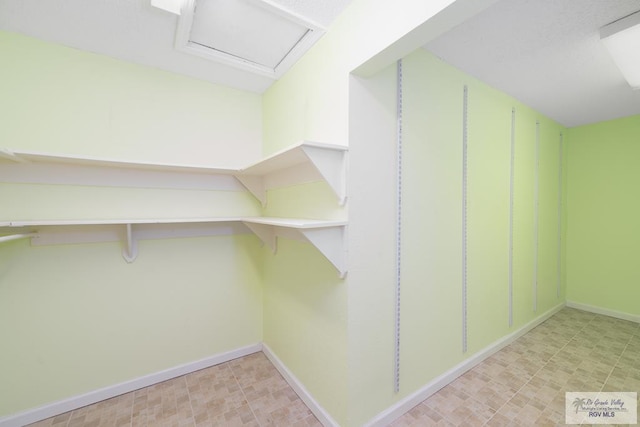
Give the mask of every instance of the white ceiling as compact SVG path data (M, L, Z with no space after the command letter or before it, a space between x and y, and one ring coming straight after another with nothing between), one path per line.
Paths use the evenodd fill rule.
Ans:
M640 10L640 0L501 0L458 27L423 46L449 63L515 98L568 127L640 114L640 90L632 91L599 39L599 29L609 23Z
M640 0L502 0L455 28L423 46L455 66L569 127L636 114L640 114L640 90L632 92L599 40L599 28L640 9ZM260 93L273 84L273 79L178 51L173 47L178 16L152 7L149 0L0 0L0 29L24 34L60 44L178 73L219 84ZM298 15L327 27L351 0L270 0Z
M276 67L298 41L304 36L308 29L304 26L273 13L261 7L256 7L249 3L235 0L198 1L197 12L194 17L189 40L193 41L202 46L206 46L272 69Z
M127 61L171 71L211 82L254 92L261 93L274 82L272 78L242 70L175 50L174 43L178 16L150 6L150 0L0 0L0 30L16 32L83 50L102 54ZM351 0L270 0L282 6L291 12L318 24L327 27Z

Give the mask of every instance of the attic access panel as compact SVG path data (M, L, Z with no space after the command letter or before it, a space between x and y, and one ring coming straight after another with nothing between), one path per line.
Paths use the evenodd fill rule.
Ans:
M321 27L266 0L186 0L179 21L176 39L176 47L180 50L242 69L277 79L301 57L325 32Z

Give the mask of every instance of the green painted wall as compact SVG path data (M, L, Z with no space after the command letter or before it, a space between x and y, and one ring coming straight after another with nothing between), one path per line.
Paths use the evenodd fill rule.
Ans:
M264 306L264 342L285 364L292 371L314 398L319 400L325 409L336 419L345 414L349 404L346 394L346 357L347 339L345 326L346 320L346 288L333 267L311 244L279 237L277 254L266 253L264 260L263 278ZM332 390L331 396L326 395Z
M468 120L468 225L467 233L468 258L468 350L472 354L508 333L508 275L509 191L510 125L512 101L505 95L473 80L468 85L469 97ZM468 77L458 83L458 94L462 84Z
M568 181L567 204L569 226L567 240L567 300L573 302L601 308L627 315L640 316L640 272L636 267L637 242L640 237L640 201L636 195L640 174L637 161L640 155L640 115L626 118L573 128L568 130Z
M30 247L27 241L8 242L0 246L0 334L3 350L0 354L0 415L7 415L153 373L262 341L261 251L255 237L248 235L234 236L140 241L140 254L134 263L128 264L121 258L121 243L109 243Z
M139 257L129 265L121 256L122 242L44 246L30 246L28 240L0 243L0 417L105 387L262 341L262 251L258 239L248 233L240 235L139 241ZM261 100L260 96L0 31L0 94L0 144L2 148L134 161L238 167L261 157ZM0 220L205 217L260 214L260 204L246 192L74 185L0 183Z
M343 417L347 410L346 381L347 339L346 335L347 289L344 279L340 279L333 265L314 247L308 243L295 240L295 236L279 236L277 242L277 250L275 254L265 249L263 275L264 309L263 332L264 342L296 376L304 385L314 398L318 399L326 410L336 419ZM312 182L268 191L268 202L263 212L264 216L305 218L344 219L346 214L345 209L339 206L336 196L325 182Z
M462 274L461 270L462 212L461 198L462 180L461 166L462 152L462 99L461 82L465 78L463 74L435 60L423 51L418 51L403 59L404 88L403 99L403 197L406 202L403 206L403 266L401 334L401 382L403 390L416 390L431 378L443 372L461 358L460 352L462 323L460 307Z
M542 313L559 302L564 302L566 291L562 288L563 277L558 275L562 273L562 264L566 258L565 247L560 247L561 259L558 259L558 229L559 225L558 208L559 202L560 140L564 138L565 130L556 123L544 117L539 117L540 126L539 145L539 160L538 235L537 312ZM563 234L562 238L566 238L566 222L561 230ZM563 178L563 189L567 186L566 177ZM566 156L562 155L563 161ZM557 266L559 260L561 265Z
M422 49L403 58L403 134L401 303L400 392L394 394L393 381L396 196L396 69L394 65L367 79L352 78L350 156L350 187L354 192L349 205L350 262L349 349L350 396L355 425L362 424L381 411L413 393L459 363L564 302L564 283L558 297L558 204L561 127L530 108L446 64ZM462 131L463 87L468 86L468 352L462 351ZM513 325L509 326L508 260L509 255L510 152L512 109L515 109L515 175L514 184ZM534 235L536 171L536 121L539 125L538 236ZM534 254L537 237L538 251L536 308L534 304Z
M0 197L7 202L0 208L0 220L62 220L83 218L89 219L148 218L171 218L247 216L260 214L259 204L248 192L181 189L161 189L104 187L77 185L27 184L5 183L0 182Z
M352 314L360 307L375 308L359 300L360 291L354 292L354 282L362 291L367 285L351 268L364 257L362 252L354 250L349 236L349 272L346 279L340 279L327 261L316 251L301 244L280 239L277 256L265 258L264 289L264 341L292 371L333 419L345 426L360 425L381 406L377 403L364 409L353 405L369 398L369 393L356 398L349 383L365 379L351 373L359 367L354 362L353 341L365 336L369 339L369 330L364 326L351 326L367 320ZM287 73L263 94L263 154L269 154L303 140L349 145L349 84L351 71L422 23L452 1L427 2L410 0L392 3L382 0L355 0L332 25L326 35ZM350 206L341 208L324 183L312 183L270 191L266 214L318 218L345 219ZM349 196L357 197L357 191L348 182ZM357 364L368 365L368 358L363 358Z
M337 144L348 145L349 119L349 74L355 69L451 4L454 0L435 0L428 2L416 0L402 0L392 3L385 0L354 0L333 23L326 34L286 74L263 94L264 153L268 154L305 139ZM476 0L475 4L490 4L491 0L482 2ZM458 1L467 4L472 2Z
M4 63L0 70L0 115L2 122L0 129L0 146L6 148L145 162L197 164L232 168L243 166L261 158L261 111L259 95L212 84L152 68L125 62L12 33L0 31L0 49Z
M349 145L348 207L341 210L320 183L270 191L267 211L276 214L291 212L315 218L349 218L348 240L349 272L344 282L324 273L325 262L318 253L309 252L306 258L299 258L303 246L281 239L276 258L265 260L265 341L340 425L357 427L410 394L447 369L563 301L563 297L548 299L549 287L556 289L556 282L539 285L537 314L533 304L533 186L535 122L539 118L543 130L556 136L542 138L546 144L558 144L561 127L524 106L420 52L407 57L409 86L405 93L413 106L407 111L409 146L407 187L409 207L405 222L403 300L402 384L400 394L393 393L393 359L395 195L394 155L395 127L395 69L393 65L368 78L350 76L350 72L425 21L436 10L444 6L411 1L396 3L356 1L344 12L321 41L263 96L264 148L265 155L303 139ZM462 84L471 86L472 173L471 216L470 352L461 354L460 269L460 146L450 143L460 135ZM517 202L514 327L509 328L507 306L509 147L511 108L518 109L518 142L516 191L523 196ZM547 205L554 190L541 183L541 210L557 212L557 206ZM557 255L553 260L541 257L539 271L556 271ZM317 265L304 273L288 272L286 265ZM541 251L557 253L556 241L551 249L546 233ZM317 347L330 349L330 358L306 350ZM558 166L553 155L541 154L542 163ZM312 202L308 195L319 195L321 202ZM542 232L551 234L555 230L545 225ZM337 380L331 384L323 380L327 375ZM295 320L288 312L302 313Z
M6 325L19 318L42 342L18 369L24 374L32 369L51 381L41 394L11 398L1 412L10 413L264 339L266 343L338 423L358 427L469 356L564 301L564 290L557 296L557 204L560 125L419 50L405 58L405 131L406 149L403 245L401 393L393 393L393 340L395 261L395 65L369 78L350 76L351 71L428 19L451 2L356 0L306 56L261 97L1 32L0 46L17 60L0 74L0 89L12 95L0 107L13 124L0 130L2 139L19 141L8 147L149 161L204 163L228 166L261 152L269 154L303 139L350 145L349 207L340 207L324 182L270 190L265 215L348 219L349 274L341 280L331 265L309 244L279 237L277 255L259 248L251 235L143 242L140 259L130 266L121 260L118 243L31 248L23 241L0 246L0 301L24 301L31 318L22 318L15 308L5 310ZM241 194L210 193L203 202L201 192L123 190L101 188L103 195L155 202L175 213L192 203L196 212L258 211L257 204ZM461 117L463 84L469 86L469 352L461 352ZM507 307L510 132L512 107L516 109L514 284L514 325L509 329ZM74 377L73 383L62 385L53 366L69 373L65 360L74 360L84 373L90 371L87 361L109 364L103 375ZM540 123L538 236L533 235L537 119ZM72 329L71 321L89 314L86 301L98 295L111 305L89 307L104 314ZM126 357L142 359L160 348L165 350L154 366L125 365ZM24 334L4 329L10 345L23 349ZM53 292L62 285L65 293L55 294L56 305L33 297L43 291ZM533 294L534 242L538 240L538 294ZM6 367L29 352L16 350L0 357ZM81 359L87 343L102 343L103 356L91 353ZM68 208L46 208L62 217L73 208L73 197ZM18 199L16 184L0 188ZM44 77L32 71L38 67L56 70ZM110 343L124 347L130 353L115 354ZM83 188L65 188L64 194L82 194ZM185 282L189 292L178 292L175 284ZM114 332L126 327L132 330L114 338ZM27 217L35 211L13 207ZM47 191L32 185L33 195ZM58 319L45 328L43 319ZM229 139L240 142L230 151ZM224 329L212 327L224 319Z

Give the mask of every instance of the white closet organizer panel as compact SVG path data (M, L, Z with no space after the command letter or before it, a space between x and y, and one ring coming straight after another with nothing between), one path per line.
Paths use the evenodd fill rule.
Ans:
M30 237L32 245L40 245L118 241L123 241L123 257L128 263L134 262L138 254L138 240L240 234L252 232L275 253L277 248L277 237L284 237L308 242L317 248L337 270L342 279L346 274L346 221L257 217L218 217L214 218L124 219L20 221L0 221L0 234L11 233L0 237L0 243L7 241Z

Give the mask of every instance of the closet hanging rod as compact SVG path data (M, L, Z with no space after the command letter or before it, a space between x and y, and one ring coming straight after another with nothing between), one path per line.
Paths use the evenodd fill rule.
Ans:
M0 236L0 243L15 240L33 237L37 235L37 233L23 233L21 234L17 234L2 236Z

